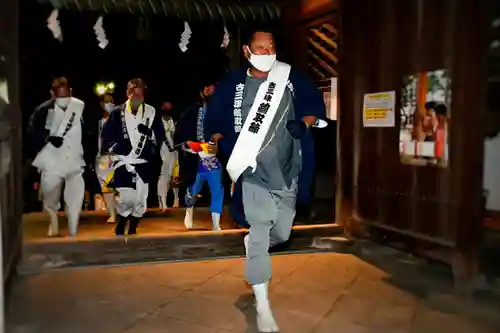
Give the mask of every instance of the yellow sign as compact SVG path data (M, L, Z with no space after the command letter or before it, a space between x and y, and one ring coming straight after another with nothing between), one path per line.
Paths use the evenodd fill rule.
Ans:
M390 91L388 92L383 92L364 95L363 112L363 123L364 127L395 127L395 91Z

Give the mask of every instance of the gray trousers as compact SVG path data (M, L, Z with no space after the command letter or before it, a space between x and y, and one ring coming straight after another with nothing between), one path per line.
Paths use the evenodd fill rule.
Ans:
M290 188L286 188L279 190L271 190L253 183L244 180L242 183L243 195L243 201L245 217L250 225L249 234L248 251L246 259L246 278L249 284L254 285L264 283L270 280L272 273L271 262L269 254L269 248L280 243L287 241L290 235L295 215L295 208L297 192L297 181L293 182Z

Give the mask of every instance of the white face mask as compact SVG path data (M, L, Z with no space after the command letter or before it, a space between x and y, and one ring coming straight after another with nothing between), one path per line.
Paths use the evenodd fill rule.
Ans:
M269 72L272 68L274 65L276 61L276 54L257 55L252 53L248 48L250 55L249 61L253 67L262 72Z
M64 109L65 108L69 105L70 101L70 97L58 97L60 98L56 98L55 103L60 107Z
M112 103L105 103L104 106L105 110L109 113L110 112L114 109L115 105Z

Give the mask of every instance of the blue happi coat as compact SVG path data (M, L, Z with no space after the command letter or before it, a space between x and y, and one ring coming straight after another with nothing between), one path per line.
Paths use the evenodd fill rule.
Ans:
M209 104L204 124L205 135L207 140L215 133L220 133L224 136L219 143L219 150L223 155L230 156L239 134L238 127L242 127L241 119L235 118L235 109L239 104L235 99L240 98L242 89L244 91L245 80L247 73L247 68L230 72L217 86ZM317 88L309 78L296 71L292 68L290 72L287 88L291 91L294 98L295 119L301 119L306 116L315 116L319 118L325 118L325 105L321 94ZM313 137L311 132L307 130L307 134L301 139L302 155L303 160L302 167L302 171L299 178L299 188L298 201L305 203L309 202L310 188L313 180L315 167L315 158Z
M126 156L132 151L132 145L128 136L123 134L126 129L126 124L124 128L122 113L127 112L125 104L119 106L110 113L109 117L104 126L101 133L101 154L105 154L109 153ZM162 144L166 139L165 131L160 114L156 113L155 114L150 127L154 134L153 138L147 139L143 149L138 158L145 159L147 163L138 164L134 165L136 171L145 183L149 183L150 177L153 173L152 168L150 164L159 152ZM112 184L115 187L135 187L134 177L124 166L115 170L114 177Z

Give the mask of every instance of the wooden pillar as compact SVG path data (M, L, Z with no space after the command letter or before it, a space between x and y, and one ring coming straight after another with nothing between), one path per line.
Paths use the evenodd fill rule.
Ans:
M0 227L1 247L0 274L1 278L0 295L0 333L4 333L4 304L5 296L4 287L12 276L21 254L21 236L23 199L22 194L22 175L21 114L19 106L18 81L19 74L18 69L18 2L14 0L0 1L0 81L1 85L7 84L8 94L0 97L0 206Z

